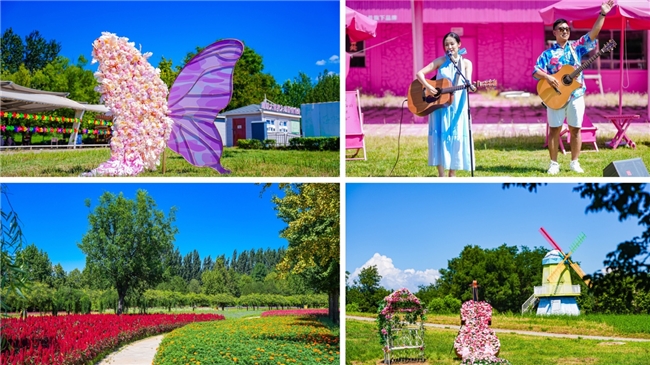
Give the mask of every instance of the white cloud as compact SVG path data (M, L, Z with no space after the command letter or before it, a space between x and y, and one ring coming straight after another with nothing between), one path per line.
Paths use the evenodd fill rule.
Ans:
M321 66L325 65L326 63L326 61L324 60L320 60L316 62L316 65Z
M329 60L330 63L339 63L339 57L338 55L334 55L330 57Z
M337 74L333 71L330 71L329 70L328 75L334 75Z
M423 271L419 271L411 268L402 270L394 266L392 259L386 256L375 253L371 259L370 259L360 267L355 269L349 276L349 283L352 284L353 280L357 279L362 269L371 266L376 265L379 274L382 278L379 284L387 289L397 290L405 287L413 292L417 291L419 285L428 285L434 283L440 277L438 269L427 269Z

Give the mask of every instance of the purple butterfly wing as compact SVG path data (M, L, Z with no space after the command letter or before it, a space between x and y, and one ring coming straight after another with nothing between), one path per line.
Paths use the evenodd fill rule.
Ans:
M207 47L186 64L179 74L170 90L168 101L169 116L174 122L168 145L172 150L182 155L187 161L196 166L208 166L222 173L230 173L221 164L221 158L223 150L223 143L220 135L214 124L215 116L228 105L232 94L232 83L234 67L243 52L244 47L241 41L231 39L216 42Z

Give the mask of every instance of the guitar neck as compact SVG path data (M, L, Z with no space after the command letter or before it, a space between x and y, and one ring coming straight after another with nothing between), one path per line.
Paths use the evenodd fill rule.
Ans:
M608 51L605 49L601 49L601 50L592 56L586 61L583 63L570 74L570 78L574 78L585 69L591 65L597 58L604 54L604 53Z

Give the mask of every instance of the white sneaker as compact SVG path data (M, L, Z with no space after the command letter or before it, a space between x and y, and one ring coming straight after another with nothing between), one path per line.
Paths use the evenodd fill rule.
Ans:
M551 175L555 175L559 173L560 169L560 164L554 161L551 161L548 169L547 173Z
M581 167L578 160L572 160L570 163L570 170L575 172L578 173L584 173L584 171Z

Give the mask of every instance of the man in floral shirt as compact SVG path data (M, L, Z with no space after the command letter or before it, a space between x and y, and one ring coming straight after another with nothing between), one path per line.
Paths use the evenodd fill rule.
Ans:
M605 16L612 8L615 0L608 0L601 5L600 13L590 32L586 34L576 41L569 41L570 29L565 19L557 19L553 25L553 33L556 38L556 43L540 55L535 66L533 77L539 80L546 80L553 88L558 88L558 81L550 75L558 72L563 65L580 66L580 58L595 48L598 34L604 23ZM559 172L560 166L557 161L559 140L563 122L566 117L571 135L571 158L570 169L575 172L580 173L584 172L578 161L582 142L580 132L585 108L584 95L586 90L582 73L576 79L582 86L573 92L567 104L562 108L558 110L547 108L547 117L549 128L548 146L551 161L548 170L548 174L554 175Z

